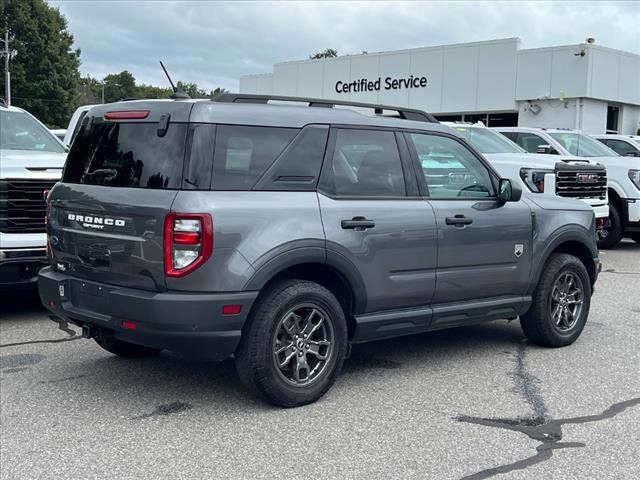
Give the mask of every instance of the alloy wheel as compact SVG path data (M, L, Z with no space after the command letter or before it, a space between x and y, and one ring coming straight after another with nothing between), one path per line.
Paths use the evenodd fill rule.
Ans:
M550 315L556 329L562 332L566 332L570 330L575 326L579 319L583 308L584 292L582 281L578 276L570 272L562 272L555 281L552 289L550 307Z
M307 386L315 382L322 374L332 357L334 340L334 331L332 322L324 309L317 305L308 303L296 306L288 311L281 319L276 328L273 343L273 358L274 364L279 374L287 383L297 386Z

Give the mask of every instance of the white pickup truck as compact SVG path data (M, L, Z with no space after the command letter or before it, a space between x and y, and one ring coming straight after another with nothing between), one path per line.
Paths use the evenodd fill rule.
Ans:
M492 129L480 124L456 123L443 122L464 136L466 140L488 159L498 172L506 178L521 178L525 192L554 194L559 196L579 199L591 206L597 219L601 219L602 226L609 213L606 195L606 170L603 166L585 159L579 159L572 155L561 157L554 155L536 155L527 152L506 137ZM585 183L579 181L583 175L590 180Z
M495 127L498 131L517 143L526 150L533 153L537 152L565 156L572 156L600 163L606 167L609 205L609 216L597 243L600 248L614 248L625 235L640 243L640 157L621 156L602 143L588 135L577 131L561 129L547 129L527 127Z
M13 290L23 287L36 287L38 269L46 265L45 203L44 192L52 188L59 178L66 158L66 147L44 125L26 111L0 102L0 291Z

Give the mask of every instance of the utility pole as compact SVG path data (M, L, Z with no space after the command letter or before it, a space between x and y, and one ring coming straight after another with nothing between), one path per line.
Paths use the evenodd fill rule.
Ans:
M11 97L10 76L9 63L10 59L9 38L9 31L8 26L5 28L4 49L5 71L5 100L7 105L11 106Z

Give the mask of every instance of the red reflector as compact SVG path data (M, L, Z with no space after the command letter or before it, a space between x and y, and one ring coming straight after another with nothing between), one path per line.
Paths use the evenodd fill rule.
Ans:
M127 320L123 320L121 324L123 329L130 330L137 330L137 323L132 321Z
M146 119L149 115L150 111L146 110L145 111L139 110L141 111L119 111L107 112L103 115L105 120L118 120L141 119Z
M173 242L176 244L182 244L193 245L199 243L199 232L173 232Z
M242 309L242 305L225 305L222 307L222 311L223 315L236 315L240 313Z

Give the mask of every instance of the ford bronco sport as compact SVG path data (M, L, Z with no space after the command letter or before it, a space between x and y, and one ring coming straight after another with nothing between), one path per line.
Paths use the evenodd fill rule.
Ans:
M61 180L49 194L48 233L52 264L40 271L40 297L53 314L82 327L83 335L121 358L153 355L164 349L218 361L234 355L240 378L255 394L279 406L297 406L317 400L331 387L352 344L490 320L520 318L523 331L533 342L555 348L573 343L584 328L599 267L593 210L583 202L546 195L523 195L518 183L499 177L489 163L456 132L422 111L320 100L226 94L213 101L180 100L123 102L93 108L86 116L71 149Z

